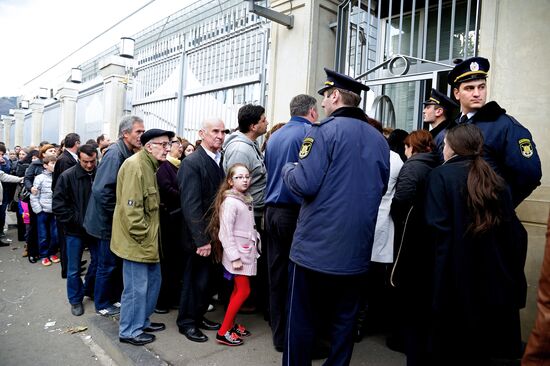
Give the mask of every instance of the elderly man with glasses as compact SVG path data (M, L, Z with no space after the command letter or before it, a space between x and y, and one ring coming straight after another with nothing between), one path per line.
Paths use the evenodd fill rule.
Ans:
M170 139L174 137L173 132L156 129L151 129L142 134L140 139L143 149L126 160L122 165L118 174L115 211L113 219L111 251L123 260L123 277L124 289L122 294L119 329L119 341L135 345L143 345L154 341L155 337L151 332L165 330L165 325L161 323L152 323L149 318L154 310L160 289L161 279L158 244L160 219L159 214L160 194L155 174L161 161L165 161L171 145Z

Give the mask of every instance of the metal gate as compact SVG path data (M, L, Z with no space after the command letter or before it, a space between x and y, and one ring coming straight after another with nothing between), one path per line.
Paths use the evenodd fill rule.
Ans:
M377 116L385 126L411 131L422 126L422 101L426 99L432 87L444 92L450 93L446 78L455 58L465 58L477 55L481 0L349 0L340 3L338 14L338 24L335 66L337 70L363 81L372 88L364 99L364 109L368 114ZM380 96L386 96L391 102L383 113L375 101L388 100ZM389 105L393 106L394 119L389 118L390 110Z

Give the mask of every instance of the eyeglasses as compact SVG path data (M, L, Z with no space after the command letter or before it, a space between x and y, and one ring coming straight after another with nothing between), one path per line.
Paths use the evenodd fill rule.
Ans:
M250 178L250 176L248 175L244 176L236 176L231 179L238 180L249 180Z
M165 149L171 147L172 143L173 142L148 142L151 144L163 146L161 147Z

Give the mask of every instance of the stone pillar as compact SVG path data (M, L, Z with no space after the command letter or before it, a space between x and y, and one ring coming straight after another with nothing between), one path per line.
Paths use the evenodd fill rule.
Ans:
M123 58L118 56L108 56L100 65L100 73L104 80L104 88L103 92L104 98L104 122L102 132L107 134L115 140L118 136L118 125L122 117L126 114L125 107L128 79L129 75L126 75L126 66L134 61L130 59Z
M5 122L4 121L4 116L1 117L3 117L0 121L0 139L5 142L5 143L9 148L9 141L5 141L4 139L5 135L5 128L4 126L8 124Z
M20 109L16 109L14 114L15 120L15 133L14 146L23 146L24 126L24 117L25 119L26 110Z
M31 145L35 145L38 146L42 140L43 119L44 107L44 102L40 99L33 99L30 103L30 108L32 111L32 120L31 127L32 131L31 138Z
M2 115L3 131L3 133L1 137L6 145L6 146L10 147L11 131L11 125L13 122L13 117L5 115Z
M278 0L271 3L271 8L276 11L294 15L294 27L290 29L273 22L271 30L271 49L269 71L269 84L267 110L268 120L272 123L287 121L290 117L289 110L289 104L292 97L298 94L307 94L317 97L320 103L321 98L316 92L325 80L325 74L323 67L334 68L336 36L334 31L330 29L329 24L336 22L338 5L338 0L300 0L294 1ZM324 117L319 104L320 119Z
M74 83L67 83L57 92L59 93L60 107L60 118L59 137L58 141L62 141L68 133L76 132L76 104L78 95L78 91Z

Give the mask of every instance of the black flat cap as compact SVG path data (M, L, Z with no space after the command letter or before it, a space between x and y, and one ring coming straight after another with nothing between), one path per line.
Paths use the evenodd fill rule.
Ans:
M152 139L161 136L166 136L170 139L174 137L175 133L171 131L168 131L160 129L157 129L153 128L155 129L150 129L145 132L141 135L140 139L142 146L144 145Z
M423 102L424 105L435 105L441 107L447 111L454 110L452 109L458 108L458 104L456 103L450 98L446 95L434 89L431 89L431 94L429 99Z
M451 71L448 76L448 82L451 86L456 87L462 82L480 79L486 79L490 66L489 60L485 58L479 57L472 57L461 62L456 65Z
M329 69L324 68L328 79L324 82L324 86L318 90L318 94L323 95L326 90L333 87L342 89L350 91L360 96L362 90L368 91L370 88L362 83L346 75L341 74Z

